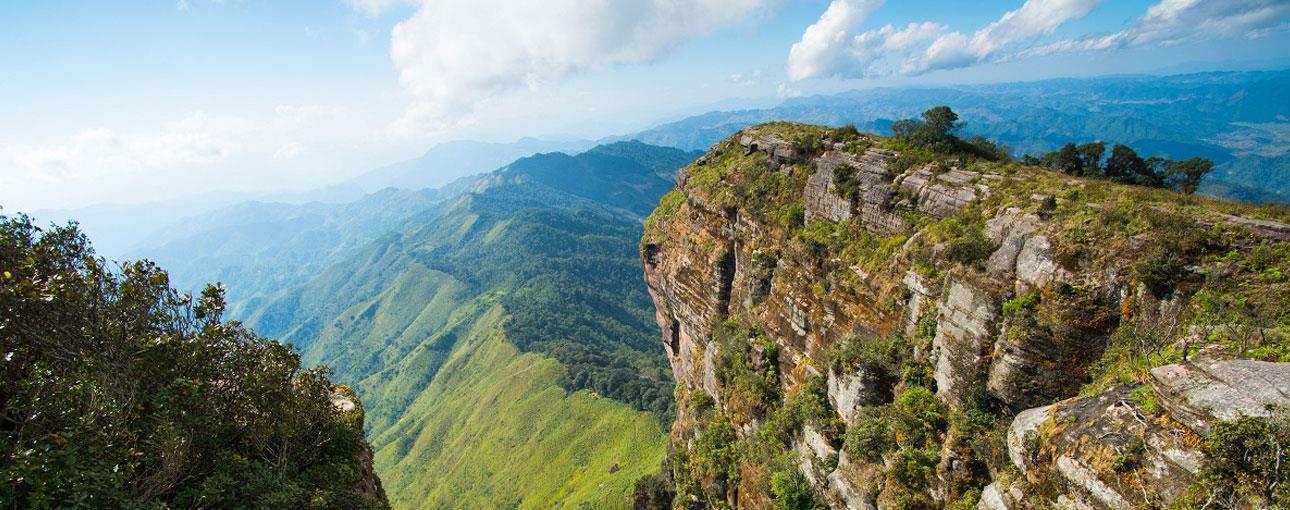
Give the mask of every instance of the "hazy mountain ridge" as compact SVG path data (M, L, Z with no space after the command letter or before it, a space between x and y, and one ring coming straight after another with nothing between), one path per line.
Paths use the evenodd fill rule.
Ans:
M981 135L1009 146L1017 153L1040 153L1053 150L1068 142L1102 141L1128 144L1140 152L1174 158L1206 157L1218 164L1206 190L1219 191L1223 182L1255 190L1259 193L1236 193L1234 198L1290 200L1290 166L1283 134L1290 122L1283 95L1290 87L1290 71L1207 72L1172 76L1132 76L924 88L885 88L789 99L778 106L765 109L707 113L630 135L644 142L699 151L753 124L782 120L837 126L852 124L869 132L886 133L894 120L913 117L934 105L950 105L963 117L968 135ZM1252 153L1251 148L1267 147L1272 153Z
M244 202L220 208L168 227L140 242L139 247L128 253L127 258L149 258L169 268L173 284L182 289L196 289L208 282L222 282L227 289L231 316L238 318L277 291L299 285L386 231L396 227L412 215L464 192L471 182L462 183L434 190L382 190L352 202L335 204L316 202L303 204Z

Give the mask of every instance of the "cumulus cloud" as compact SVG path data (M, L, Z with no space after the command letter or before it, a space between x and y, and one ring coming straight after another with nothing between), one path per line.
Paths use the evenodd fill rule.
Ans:
M399 126L413 133L460 120L474 110L478 103L502 93L614 65L650 62L691 39L753 19L777 0L419 0L416 13L393 28L390 54L399 72L401 85L413 102ZM395 0L349 0L352 5L365 10L378 9Z
M1151 6L1130 28L1114 33L1060 41L1024 51L1020 56L1033 56L1075 51L1087 51L1121 49L1147 45L1170 45L1203 38L1238 36L1255 37L1264 35L1270 31L1285 28L1290 21L1290 3L1283 0L1226 0L1222 1L1184 0L1163 0Z
M1085 17L1101 0L1028 0L1018 9L1005 13L1001 18L970 34L951 31L944 25L932 22L911 23L902 28L891 25L854 35L855 28L882 4L879 0L833 0L821 19L805 31L801 40L790 51L788 66L790 79L797 80L823 76L864 77L896 74L915 75L935 70L968 66L998 57L1002 52L1017 45L1052 33L1067 22Z
M1035 46L1036 42L1055 33L1062 26L1089 14L1102 0L1027 0L1020 8L1006 13L997 20L971 33L956 32L934 22L912 23L903 28L890 25L856 34L855 29L882 4L881 0L833 0L825 14L804 32L802 39L789 50L788 76L793 81L823 76L864 77L898 75L912 76L938 70L959 68L992 61L1008 60L1075 51L1113 50L1152 45L1170 45L1198 39L1221 37L1257 37L1290 26L1290 3L1285 0L1160 0L1151 6L1128 28L1117 32L1072 38Z
M833 0L819 20L806 29L800 41L791 46L788 67L789 78L794 81L835 72L846 65L851 42L849 32L884 4L884 0Z

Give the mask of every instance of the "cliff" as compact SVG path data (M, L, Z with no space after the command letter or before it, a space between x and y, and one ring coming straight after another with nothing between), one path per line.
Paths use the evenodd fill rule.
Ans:
M1080 178L964 154L945 154L853 131L778 122L749 128L718 144L683 172L647 222L640 255L677 385L677 410L666 472L677 508L1028 508L1056 504L1084 508L1164 507L1216 500L1252 507L1276 501L1275 490L1222 482L1249 474L1210 458L1232 438L1227 424L1246 416L1281 432L1290 388L1289 308L1290 226L1286 212Z

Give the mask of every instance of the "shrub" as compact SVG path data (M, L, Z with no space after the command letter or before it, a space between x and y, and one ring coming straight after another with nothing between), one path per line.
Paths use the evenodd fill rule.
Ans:
M0 418L0 508L387 508L384 498L368 498L352 491L360 479L359 452L363 445L361 409L342 415L330 401L334 391L352 396L348 389L330 384L327 369L304 369L291 347L259 336L235 322L224 322L224 288L210 285L197 297L171 289L168 274L146 260L110 268L105 260L94 257L88 241L73 225L42 231L25 218L0 218L0 266L5 269L0 291L0 354Z
M1037 291L1018 296L1004 304L1003 309L1005 316L1012 317L1020 317L1027 316L1033 313L1041 302L1042 298L1040 293Z
M940 432L944 430L946 423L946 411L944 406L932 391L922 386L909 386L896 396L894 403L894 412L896 431L902 439L900 444L921 447L935 440Z
M881 462L884 455L894 450L896 446L896 441L889 422L879 410L870 408L861 412L847 428L843 447L848 456L855 459L873 462Z
M1284 418L1243 417L1236 420L1217 423L1202 447L1205 457L1202 468L1202 483L1205 489L1220 501L1239 501L1242 497L1260 499L1266 507L1285 508L1290 505L1290 458L1290 424Z
M948 260L965 265L976 263L989 257L995 248L994 243L978 230L971 230L964 235L952 239L946 247L944 254Z
M1170 293L1177 282L1183 270L1183 264L1177 254L1171 251L1156 251L1139 260L1133 267L1133 273L1137 280L1145 285L1156 297L1161 297Z
M805 477L795 469L791 468L775 472L772 476L770 484L773 507L778 510L812 510L820 507L816 501L815 494Z

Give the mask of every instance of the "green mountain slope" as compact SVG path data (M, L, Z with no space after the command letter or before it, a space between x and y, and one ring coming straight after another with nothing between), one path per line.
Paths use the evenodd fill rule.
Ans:
M642 230L640 219L672 183L673 171L694 156L678 150L626 143L601 147L576 156L553 154L525 158L490 175L473 192L409 219L402 231L387 233L302 286L282 293L250 316L249 322L267 334L298 346L307 364L328 364L337 380L353 383L364 400L377 464L395 508L540 508L569 506L624 507L635 479L658 468L666 444L665 425L671 421L673 380L657 337L652 306L639 275L636 245Z
M417 191L385 189L348 203L321 203L293 204L249 201L227 206L183 221L150 237L128 254L129 258L149 258L171 269L172 280L180 289L193 290L210 281L221 281L228 290L231 316L240 319L276 292L303 284L325 268L351 254L384 232L396 227L405 219L436 204L458 196L469 187L470 182L464 181L443 188Z

